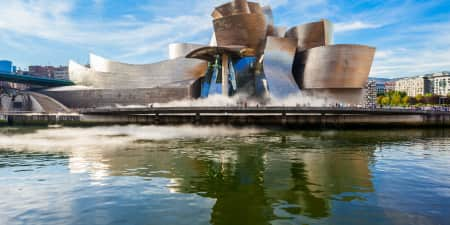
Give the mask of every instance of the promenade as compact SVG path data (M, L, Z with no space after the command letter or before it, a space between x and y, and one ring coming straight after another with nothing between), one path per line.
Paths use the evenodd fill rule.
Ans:
M209 126L214 125L247 126L277 126L298 129L323 128L360 128L379 127L383 128L396 127L404 128L409 127L450 127L450 112L443 110L405 109L390 109L342 108L308 107L146 107L138 107L134 108L105 108L85 109L75 113L59 114L41 114L21 112L1 114L0 119L8 125L47 125L51 124L74 125L100 125L123 124L170 125L183 125L188 124Z
M353 115L357 114L376 115L446 115L450 115L449 111L444 109L440 110L427 109L415 108L417 109L405 108L375 108L343 107L261 107L253 106L249 107L233 106L228 106L224 107L134 107L112 108L92 108L80 110L80 114L93 115L119 115L142 114L166 114L170 115L191 114L213 114L217 115L242 114L270 115L277 114L287 115L288 114L299 114L342 115L349 114Z

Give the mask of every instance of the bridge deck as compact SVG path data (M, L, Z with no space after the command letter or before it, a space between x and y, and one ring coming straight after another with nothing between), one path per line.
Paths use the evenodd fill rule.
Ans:
M19 75L11 73L0 72L0 81L5 81L10 82L27 84L36 85L47 87L51 87L68 86L75 85L72 81L43 78L33 76L25 75Z

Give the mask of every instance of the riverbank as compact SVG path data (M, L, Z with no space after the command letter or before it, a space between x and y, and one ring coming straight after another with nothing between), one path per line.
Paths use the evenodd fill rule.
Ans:
M276 126L299 129L322 128L351 128L380 127L384 128L395 127L450 127L450 113L443 111L431 111L400 109L368 109L346 108L308 108L286 107L251 108L215 107L201 108L190 107L186 108L137 108L107 109L93 109L71 114L45 114L17 113L1 114L0 119L2 124L11 126L20 125L92 125L125 124L168 125L181 125L185 124L202 125L260 126Z

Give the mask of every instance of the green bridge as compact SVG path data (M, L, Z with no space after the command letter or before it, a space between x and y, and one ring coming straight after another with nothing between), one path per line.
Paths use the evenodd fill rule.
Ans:
M45 87L52 87L67 86L76 85L71 81L46 78L42 78L28 75L20 75L12 73L0 72L0 81L28 84L33 85L37 85Z

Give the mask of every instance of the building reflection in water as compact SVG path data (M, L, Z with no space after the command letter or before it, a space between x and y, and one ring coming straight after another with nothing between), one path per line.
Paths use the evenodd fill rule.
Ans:
M221 144L213 141L171 141L155 144L141 143L132 149L122 151L102 152L100 158L98 154L76 155L70 161L70 169L83 172L82 166L87 166L92 174L102 174L110 176L123 176L160 177L169 179L170 183L167 188L173 193L193 193L216 200L211 217L211 224L245 224L248 218L252 224L266 224L278 218L299 215L314 219L328 218L332 212L333 200L341 201L364 200L363 193L374 191L371 180L370 165L377 142L364 139L350 146L340 146L341 138L317 132L310 137L277 135L265 138L233 140L221 140Z

